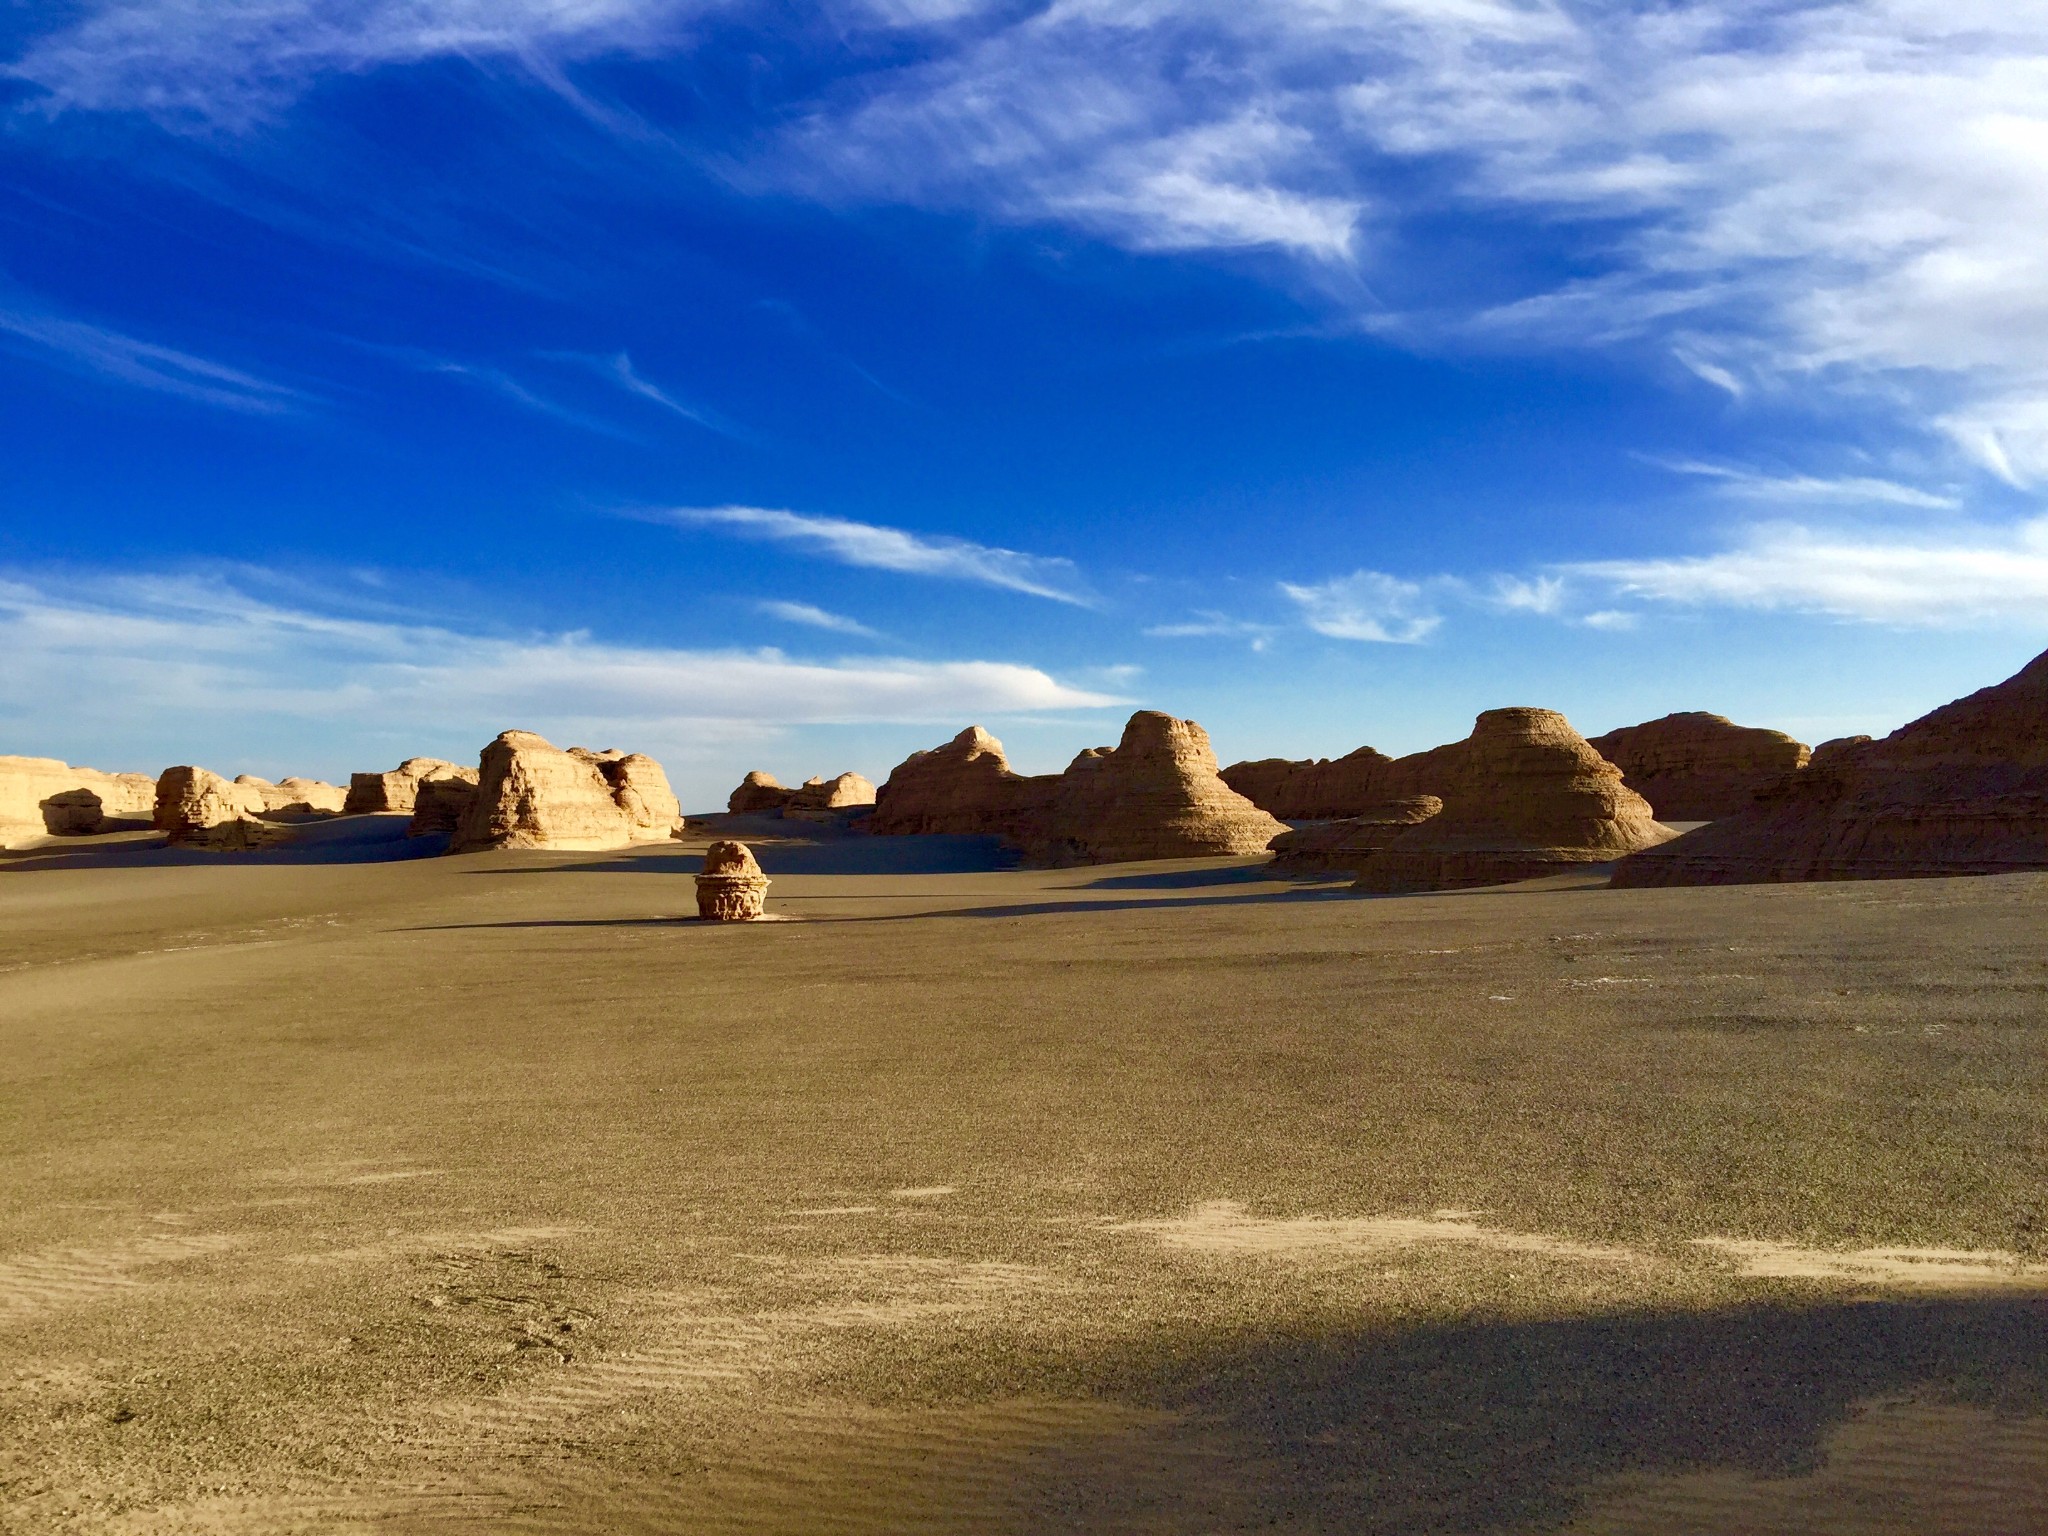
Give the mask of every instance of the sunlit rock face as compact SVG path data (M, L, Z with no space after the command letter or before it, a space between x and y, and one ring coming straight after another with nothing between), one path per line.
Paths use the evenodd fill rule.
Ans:
M514 730L502 733L481 753L476 794L457 824L449 851L458 853L500 848L599 850L670 838L680 823L680 810L660 765L646 755L557 748L535 733Z
M1984 874L2048 868L2048 652L2010 679L1940 708L1878 741L1849 739L1824 744L1804 770L1783 777L1742 810L1665 846L1624 860L1613 883L1627 887Z
M1626 783L1649 802L1660 821L1707 821L1738 812L1784 775L1805 768L1810 756L1809 748L1783 732L1737 725L1720 715L1685 711L1590 739L1590 745L1622 771Z

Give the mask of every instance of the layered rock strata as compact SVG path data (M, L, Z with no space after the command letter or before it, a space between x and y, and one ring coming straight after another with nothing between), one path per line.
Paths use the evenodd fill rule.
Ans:
M13 847L48 836L87 835L150 825L155 801L155 779L143 774L118 774L68 765L58 759L0 755L0 847Z
M343 807L345 814L411 813L415 808L419 785L426 779L476 773L445 760L429 757L416 757L407 760L390 772L353 773Z
M500 848L598 850L669 838L681 824L679 806L658 763L645 755L558 748L532 732L504 731L481 754L476 793L456 826L449 851L458 853Z
M1395 760L1366 745L1340 758L1309 760L1264 759L1236 763L1222 770L1221 776L1231 788L1271 814L1285 820L1344 819L1363 815L1390 796L1387 771Z
M728 797L727 808L729 814L755 814L780 811L796 791L782 785L773 775L757 770L748 773L740 784Z
M408 837L455 833L476 799L479 785L479 770L457 768L420 779L416 788L412 818L407 827Z
M1736 725L1725 717L1703 712L1683 712L1590 738L1590 746L1621 770L1626 784L1647 800L1660 820L1698 821L1715 819L1744 809L1759 791L1807 765L1810 749L1783 732Z
M1674 834L1655 820L1647 802L1624 784L1620 770L1603 758L1556 711L1512 707L1481 713L1469 738L1432 754L1449 769L1441 812L1417 824L1368 857L1355 884L1358 889L1380 893L1447 889L1512 882L1613 860L1670 839Z
M872 783L857 773L845 772L829 780L814 776L792 792L782 811L783 815L794 819L827 822L839 820L847 814L875 804L877 791Z
M1413 827L1440 813L1444 802L1432 794L1388 801L1356 817L1315 823L1280 835L1271 842L1274 871L1287 873L1358 872L1372 854L1389 845Z
M876 793L875 810L866 825L871 832L894 835L939 833L1012 836L1045 790L1049 779L1018 775L1009 768L1001 743L981 726L972 726L941 747L915 753L896 767Z
M233 784L247 791L263 815L307 818L342 814L347 793L334 784L297 777L289 777L275 783L257 776L244 774L236 777Z
M723 922L756 920L764 915L766 893L770 883L749 848L739 841L718 841L708 848L702 873L695 880L700 920Z
M261 790L254 785L232 782L208 770L187 764L169 767L156 781L152 825L165 834L167 843L227 852L248 851L280 841L290 836L288 828L264 819L266 808Z
M1941 876L2048 869L2048 653L2010 679L1933 711L1879 741L1848 739L1824 744L1804 770L1780 780L1742 811L1621 863L1612 883L1624 887Z

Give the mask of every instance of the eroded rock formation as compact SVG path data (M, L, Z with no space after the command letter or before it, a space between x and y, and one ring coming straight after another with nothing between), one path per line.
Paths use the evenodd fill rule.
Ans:
M740 784L728 797L727 808L729 814L755 814L782 810L795 791L782 785L773 775L757 770L748 773Z
M1822 745L1804 771L1782 778L1745 809L1657 849L1637 854L1618 866L1613 883L1626 887L1983 874L2048 868L2048 652L2008 680L1942 707L1878 741L1851 738Z
M454 833L473 804L478 793L479 770L464 768L451 768L422 778L417 783L412 818L407 827L408 837Z
M1736 725L1721 715L1685 711L1590 739L1590 745L1621 770L1626 784L1647 800L1661 821L1711 820L1740 811L1762 790L1783 776L1806 766L1810 749L1783 732Z
M259 808L259 814L302 817L339 815L345 806L346 794L339 786L294 776L275 783L260 777L246 774L237 776L233 782L250 793Z
M1296 761L1276 758L1235 763L1220 773L1229 786L1271 814L1286 820L1314 820L1355 817L1366 813L1389 796L1387 769L1396 761L1366 745L1340 758Z
M875 804L877 790L872 783L857 773L845 772L829 780L814 776L792 792L782 811L784 816L801 820L830 821L839 819L846 813Z
M706 921L749 921L761 918L765 909L765 895L770 883L747 845L736 841L717 841L708 848L703 869L696 880L699 918Z
M1440 813L1443 803L1437 796L1423 795L1388 801L1356 817L1317 823L1281 834L1271 842L1275 872L1306 873L1323 871L1358 872L1373 853L1389 845L1413 827Z
M1649 804L1623 783L1621 772L1580 737L1561 714L1545 709L1513 708L1483 712L1467 740L1428 754L1447 775L1441 812L1408 829L1365 861L1356 888L1381 893L1445 889L1510 882L1615 859L1669 839L1674 834L1654 820Z
M288 828L264 819L266 806L259 786L230 781L206 769L180 764L167 769L156 782L152 822L170 844L200 847L218 851L247 851L281 841L290 835Z
M681 821L678 804L658 763L644 755L557 748L533 732L506 731L485 748L480 761L476 793L457 825L449 851L458 853L497 848L607 849L671 837Z
M883 834L939 833L1012 836L1046 781L1018 775L1009 768L1001 743L981 726L972 726L941 747L915 753L895 768L876 794L875 809L867 824L870 831Z
M415 808L419 785L425 779L476 772L438 758L416 757L407 760L391 771L382 773L356 773L352 775L343 808L345 814L411 813Z
M117 774L69 765L52 758L0 756L0 847L12 847L47 836L85 835L150 825L155 799L155 780L145 774Z

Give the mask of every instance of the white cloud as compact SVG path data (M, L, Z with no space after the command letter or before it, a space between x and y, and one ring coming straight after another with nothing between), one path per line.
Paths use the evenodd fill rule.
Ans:
M577 410L536 392L503 370L486 366L443 360L428 360L420 364L426 371L463 379L522 408L589 432L630 441L632 436L610 422Z
M758 611L771 618L832 632L871 638L876 636L876 631L854 619L834 613L811 604L784 600L763 600L756 605Z
M1371 570L1359 570L1347 576L1312 585L1280 584L1280 590L1300 608L1305 623L1313 631L1334 638L1375 642L1410 644L1423 642L1443 622L1421 584Z
M1893 506L1929 510L1953 511L1962 507L1962 497L1951 492L1938 493L1874 476L1817 477L1806 475L1770 475L1740 468L1692 460L1651 460L1676 473L1718 480L1727 494L1751 500L1786 503L1835 503L1856 506Z
M278 415L300 410L310 399L300 391L220 363L83 320L30 306L0 309L0 345L12 345L71 372L234 411L262 415Z
M1219 612L1203 610L1190 620L1147 627L1141 632L1149 638L1227 638L1248 640L1255 651L1262 651L1268 648L1277 628L1273 625L1235 618Z
M559 357L590 367L606 380L632 395L651 402L674 414L708 430L730 437L741 438L745 436L736 426L714 412L685 402L639 373L628 353L622 351L608 356L593 356L581 354L553 354Z
M1033 555L944 536L928 536L842 518L742 506L712 508L676 508L649 515L687 527L723 528L751 537L795 545L847 565L974 582L1081 606L1094 603L1073 562L1064 558Z
M1696 556L1586 562L1562 568L1567 574L1636 600L1683 607L1802 612L1868 622L1936 626L2010 624L2048 630L2048 518L2039 518L2012 530L1945 531L1941 538L1903 538L1785 526L1755 529L1734 549Z
M252 755L342 772L410 751L473 752L498 731L517 724L566 742L635 744L688 755L708 740L756 739L804 725L913 721L948 726L997 715L1108 707L1124 700L1062 683L1038 668L1012 662L871 657L803 660L776 650L700 649L618 644L579 634L488 635L442 624L349 616L261 597L261 572L233 576L96 576L82 579L0 578L0 705L16 738L68 752L72 742L131 766L183 756L230 767Z

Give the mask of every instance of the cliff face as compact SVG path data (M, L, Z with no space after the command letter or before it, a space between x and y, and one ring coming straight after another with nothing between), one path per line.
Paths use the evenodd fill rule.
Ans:
M1624 860L1613 883L1624 887L1974 874L2048 868L2048 652L2010 679L1944 706L1879 741L1830 742L1802 771L1781 779L1746 808L1661 848Z
M1627 785L1648 800L1660 820L1712 820L1741 811L1761 792L1786 774L1805 768L1810 756L1808 747L1782 732L1736 725L1724 717L1704 712L1684 712L1591 738L1590 745L1621 770Z
M610 849L670 837L680 818L677 802L658 763L644 755L557 748L535 733L507 730L485 748L479 763L477 790L456 825L449 852L461 853L496 848Z

